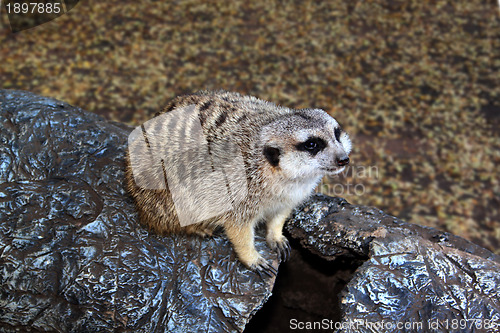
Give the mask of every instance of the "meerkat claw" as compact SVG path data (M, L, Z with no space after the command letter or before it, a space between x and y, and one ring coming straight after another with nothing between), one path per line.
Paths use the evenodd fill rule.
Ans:
M281 242L277 244L278 252L278 256L280 261L283 262L287 261L290 257L291 251L291 247L289 243L288 239L285 238L285 241Z
M258 261L258 262L250 267L253 270L262 278L264 278L262 274L264 274L268 276L269 277L273 277L277 275L277 270L269 263L262 258Z
M273 250L277 251L278 257L281 263L282 262L287 261L290 256L291 250L291 248L288 239L284 236L283 235L279 241L274 240L270 242L268 239L268 244Z

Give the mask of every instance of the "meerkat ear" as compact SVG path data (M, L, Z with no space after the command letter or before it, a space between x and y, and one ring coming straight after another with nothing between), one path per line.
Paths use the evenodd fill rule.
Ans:
M278 166L279 162L279 158L281 153L279 149L274 147L269 146L265 146L263 151L264 155L271 165L274 167Z

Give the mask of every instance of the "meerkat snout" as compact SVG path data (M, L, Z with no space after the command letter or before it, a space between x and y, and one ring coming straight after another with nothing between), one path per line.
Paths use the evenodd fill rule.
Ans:
M155 118L166 117L160 122L154 122L138 129L134 140L129 140L126 180L128 189L135 200L141 222L155 231L163 234L182 233L210 236L216 227L223 227L240 261L247 267L266 273L276 273L274 268L257 252L254 242L254 227L263 220L267 225L266 239L270 248L277 251L280 259L286 259L290 253L290 247L282 231L285 221L293 209L310 195L324 175L340 173L350 161L351 141L334 118L321 109L292 109L280 106L252 97L224 91L203 91L195 94L177 97ZM141 158L133 158L136 151L144 152ZM147 186L141 186L140 179L147 179ZM158 151L167 157L154 156ZM188 141L192 149L184 149ZM186 196L197 200L184 200Z

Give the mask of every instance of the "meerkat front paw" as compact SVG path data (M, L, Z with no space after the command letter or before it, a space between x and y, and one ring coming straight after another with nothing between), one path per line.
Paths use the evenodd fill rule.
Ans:
M285 236L281 235L277 238L273 237L267 237L267 243L271 249L277 251L278 255L278 259L282 262L287 261L290 256L291 250L291 248L288 240Z
M267 242L271 249L277 251L279 260L282 262L287 260L290 256L291 250L288 240L283 234L283 227L285 223L286 219L290 214L292 208L288 208L277 214L268 221L267 230L267 234L266 238Z
M257 259L255 259L253 263L250 264L244 263L247 267L256 272L263 278L262 274L264 274L270 277L276 276L277 274L277 270L270 263L265 260L262 256L258 255Z
M255 248L254 241L254 230L253 223L249 223L237 226L239 225L226 224L225 229L226 233L234 248L240 262L250 269L256 271L262 278L262 273L271 277L277 274L277 270L260 255Z
M238 253L240 261L248 268L257 272L262 278L262 273L272 277L272 276L277 274L277 270L268 262L256 251L247 251Z

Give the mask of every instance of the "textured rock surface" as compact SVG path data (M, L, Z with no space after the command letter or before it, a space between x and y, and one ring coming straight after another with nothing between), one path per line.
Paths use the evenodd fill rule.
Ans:
M196 238L160 237L150 234L138 225L134 206L123 190L123 166L127 137L130 130L62 102L19 91L0 91L0 330L5 332L39 330L66 332L130 331L137 332L241 331L253 313L258 310L270 295L275 278L264 279L238 264L229 242L222 236L203 240ZM257 246L263 252L264 241L259 239Z
M222 235L207 239L154 236L138 225L134 206L123 189L123 161L129 129L58 101L24 92L0 91L0 332L21 331L98 332L117 331L131 332L242 331L249 319L264 303L270 295L275 278L265 280L239 265L227 240ZM336 318L347 327L340 332L404 331L459 332L483 331L498 332L500 323L500 257L459 237L404 222L373 208L350 205L345 200L317 195L297 210L287 226L296 248L301 246L327 260L317 261L295 249L291 261L282 267L279 275L290 273L298 282L285 297L284 306L310 310L321 308L317 315L329 318L328 303L343 313ZM336 281L334 287L312 291L316 269ZM422 323L422 329L397 329L391 326L371 327L359 320L388 325ZM331 270L328 261L340 259L348 263L343 270ZM279 321L286 331L290 317L273 314L269 319ZM257 247L263 253L267 253L265 242L258 236ZM276 256L269 254L267 258L277 264ZM442 327L433 329L437 319ZM325 284L331 286L331 280L324 279ZM345 283L343 294L337 293ZM452 328L454 318L459 326ZM350 273L361 263L354 275ZM301 270L310 275L298 275ZM266 331L276 331L276 326Z
M330 260L345 256L366 261L357 270L343 291L342 301L342 332L405 331L464 332L500 332L500 257L462 238L433 229L406 223L375 208L351 205L342 199L316 195L301 207L287 226L288 231L305 247L322 257ZM399 327L394 325L411 325Z

